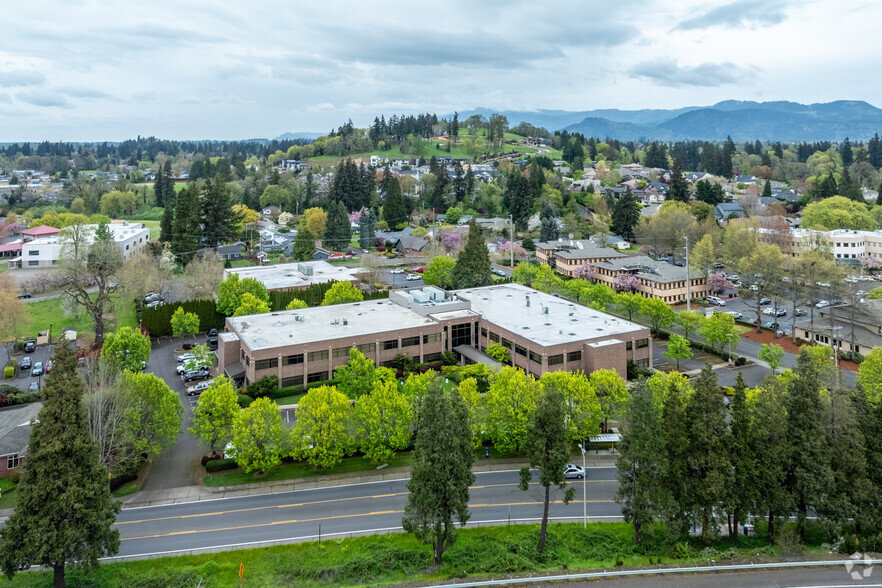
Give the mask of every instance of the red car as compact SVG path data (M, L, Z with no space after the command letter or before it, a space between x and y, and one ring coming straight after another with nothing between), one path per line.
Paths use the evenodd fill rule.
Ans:
M413 271L417 273L422 273L424 272L426 268L424 267L418 267L413 269Z

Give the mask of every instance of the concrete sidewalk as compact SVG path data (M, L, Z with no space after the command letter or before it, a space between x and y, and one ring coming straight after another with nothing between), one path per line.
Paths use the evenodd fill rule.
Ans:
M193 486L160 490L141 491L122 499L124 508L129 508L162 505L286 492L301 490L395 480L409 477L411 467L399 467L353 473L255 483L221 487ZM516 470L527 464L522 460L487 460L476 463L473 472L482 472ZM597 453L586 454L586 467L614 467L617 454L605 449ZM581 463L581 455L572 457L572 463Z

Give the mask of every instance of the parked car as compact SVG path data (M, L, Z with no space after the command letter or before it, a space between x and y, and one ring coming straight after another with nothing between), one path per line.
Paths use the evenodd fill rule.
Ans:
M774 309L770 307L770 308L763 309L762 313L766 315L772 315L774 311Z
M506 277L506 273L503 271L499 269L494 268L490 270L492 274L502 277Z
M40 386L38 381L33 381L29 384L28 391L32 392L40 390Z
M44 367L42 362L36 362L33 366L31 373L31 377L41 376L44 372Z
M567 464L564 471L565 475L565 479L582 479L585 477L585 473L582 467L574 464Z
M406 281L413 281L420 280L421 276L417 274L408 274L406 277Z
M764 297L760 299L760 305L767 305L771 304L771 300L769 298L765 297Z
M218 334L218 330L215 328L211 328L206 333L208 338L216 338Z
M781 326L777 322L773 321L769 321L765 323L764 322L763 327L771 329L776 330Z
M196 356L192 353L183 353L185 354L178 355L176 359L178 363L182 363L190 360L195 359Z
M185 383L187 382L207 379L210 375L209 369L204 368L199 368L201 369L187 371L182 375L182 379Z
M796 317L806 316L807 312L804 309L800 308L796 308L794 312Z
M180 364L176 366L176 374L180 376L187 372L188 371L193 371L187 369L184 364ZM206 368L208 367L203 365L201 366L196 366L192 369L197 370Z
M23 292L16 296L20 299L29 299L33 296L29 293L27 292Z
M829 301L825 300L821 300L814 306L817 308L826 308L832 305L833 304Z
M150 293L144 298L145 303L152 303L161 301L161 296L158 294L154 293Z
M211 385L212 381L203 381L187 388L186 391L188 396L200 394L207 389Z
M832 285L830 283L822 282L818 281L817 283L816 281L816 285L820 287L824 287L828 288Z
M425 270L426 268L421 266L413 269L414 272L422 274Z
M774 313L776 317L782 317L787 315L787 310L783 308L778 308Z
M713 304L719 306L726 306L726 302L717 296L710 295L706 297L708 303Z
M158 301L154 301L147 304L146 305L147 308L157 308L161 303L161 301L157 300Z
M742 313L735 311L730 311L726 313L732 315L734 319L739 320L743 319L743 317Z
M208 349L212 351L216 351L218 348L218 340L215 336L215 338L212 338L207 341Z
M31 358L26 356L21 359L19 366L21 370L24 370L31 369L32 365L32 363Z
M858 298L862 298L866 296L867 296L868 292L863 290L860 290L855 293L855 294Z
M405 272L406 271L402 268L394 268L389 272L392 274L404 274Z
M24 353L31 353L35 351L36 347L36 339L27 339L24 343Z

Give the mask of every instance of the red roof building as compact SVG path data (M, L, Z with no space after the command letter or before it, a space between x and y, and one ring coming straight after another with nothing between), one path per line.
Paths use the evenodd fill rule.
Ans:
M44 225L41 225L20 231L20 234L31 239L55 235L59 234L60 229Z

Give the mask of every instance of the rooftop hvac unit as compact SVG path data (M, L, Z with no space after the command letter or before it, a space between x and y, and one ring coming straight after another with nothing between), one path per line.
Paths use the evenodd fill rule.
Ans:
M298 271L303 274L308 276L312 276L314 274L314 270L313 266L309 264L302 263L298 265Z

